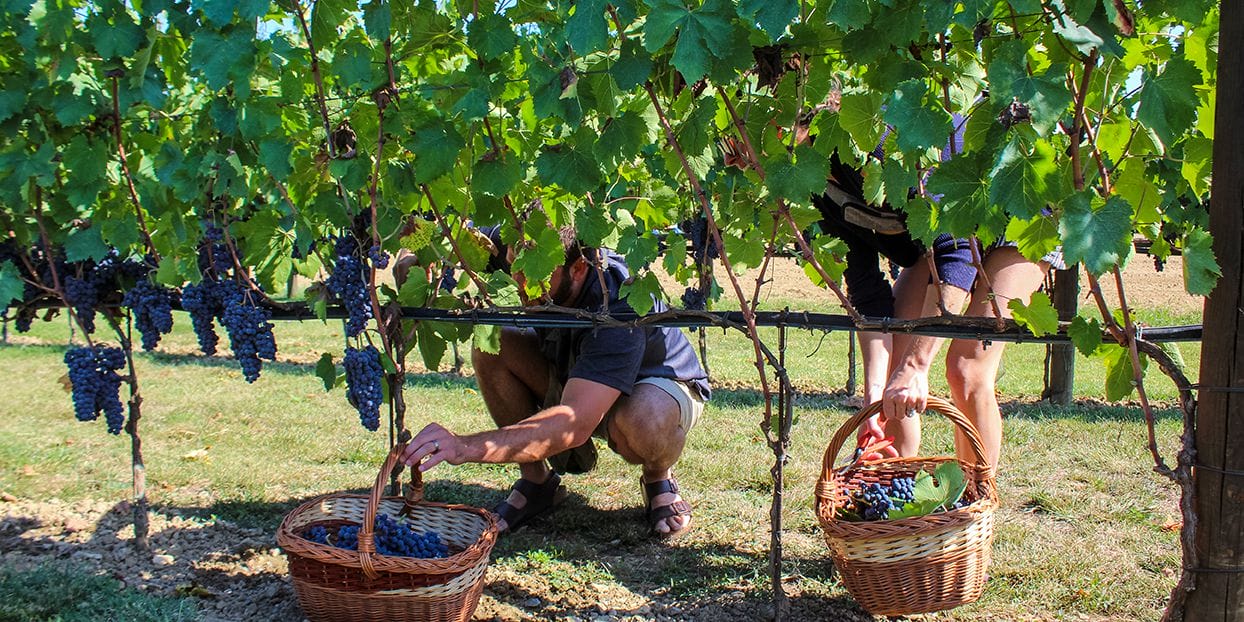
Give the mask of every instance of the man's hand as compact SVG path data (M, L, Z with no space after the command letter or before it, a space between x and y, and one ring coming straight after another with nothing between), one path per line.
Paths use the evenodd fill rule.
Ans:
M882 413L884 420L905 417L910 412L923 412L926 408L928 396L928 387L927 372L922 372L907 366L897 368L891 377L883 393L882 400Z
M460 437L436 423L431 423L413 437L398 459L406 465L413 467L417 466L422 473L442 462L457 465L466 462L466 448Z

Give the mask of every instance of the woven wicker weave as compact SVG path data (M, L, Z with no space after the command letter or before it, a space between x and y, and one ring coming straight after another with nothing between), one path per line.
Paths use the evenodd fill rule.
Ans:
M286 552L295 589L303 612L314 622L360 622L376 620L415 620L431 622L462 622L471 618L482 592L484 575L497 534L495 514L475 507L427 502L422 499L423 489L418 470L412 469L413 480L407 497L381 497L383 487L405 444L397 444L390 453L378 475L370 495L330 494L307 501L285 517L276 533L279 546ZM375 552L373 526L377 511L394 516L408 515L410 524L420 531L437 531L452 553L449 558L427 559L381 555ZM300 536L313 525L322 525L331 532L346 524L360 525L358 552L313 542Z
M939 464L956 459L951 457L918 457L886 459L833 468L839 452L864 419L881 411L880 402L867 407L842 424L828 446L816 490L816 511L835 565L847 589L866 611L879 615L903 615L944 610L975 601L983 591L991 554L996 496L993 476L984 455L980 437L972 423L948 401L930 396L927 407L947 417L967 438L975 464L962 464L968 483L964 496L970 503L959 509L903 519L874 521L846 521L837 516L850 500L850 494L870 483L888 484L895 478L912 477L921 470L931 473Z

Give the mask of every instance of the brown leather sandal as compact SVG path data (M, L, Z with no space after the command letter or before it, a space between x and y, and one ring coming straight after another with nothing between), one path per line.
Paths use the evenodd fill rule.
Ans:
M533 520L551 511L567 497L567 490L561 483L560 476L555 472L551 472L548 479L542 485L520 478L511 486L511 491L516 491L526 499L526 503L519 509L508 502L508 497L492 509L506 524L506 531L515 532Z
M680 537L690 531L691 527L689 522L681 529L669 532L662 532L657 529L657 525L669 518L676 516L691 516L691 506L684 500L680 499L669 504L653 507L652 499L664 493L679 494L679 489L676 478L671 475L668 479L660 480L653 482L644 482L642 475L640 480L645 500L645 514L649 529L649 533L664 539L672 539Z

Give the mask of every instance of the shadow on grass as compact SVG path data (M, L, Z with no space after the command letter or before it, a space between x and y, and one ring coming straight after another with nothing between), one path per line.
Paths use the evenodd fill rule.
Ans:
M229 356L216 355L210 356L190 354L175 354L160 352L155 352L142 355L157 364L167 366L179 366L192 365L208 368L240 369L237 360ZM434 372L412 373L407 372L404 386L412 388L475 388L474 377L444 372ZM314 375L316 366L312 363L302 363L286 361L264 361L262 372L280 375Z
M1000 402L1000 408L1004 418L1020 418L1037 420L1060 419L1088 422L1111 421L1144 422L1144 414L1139 404L1118 404L1086 399L1076 401L1069 405L1059 405L1046 401L1028 401L1014 400ZM1180 421L1183 416L1180 408L1173 406L1153 408L1156 421Z

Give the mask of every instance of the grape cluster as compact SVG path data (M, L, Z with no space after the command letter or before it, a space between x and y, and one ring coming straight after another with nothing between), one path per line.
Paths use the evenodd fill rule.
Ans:
M124 413L119 394L122 377L116 372L126 365L125 355L121 349L101 346L69 348L64 357L72 389L71 393L76 418L81 421L91 421L97 419L100 412L104 413L109 433L119 434L124 424Z
M867 484L852 496L852 502L846 509L866 521L883 520L889 519L889 511L901 509L905 504L915 500L914 477L900 477L892 480L889 486L876 483Z
M136 327L140 331L143 350L153 351L158 344L162 335L172 330L173 320L170 296L167 289L156 286L146 279L142 279L124 295L123 304L129 307L134 317Z
M390 255L384 251L377 245L373 245L369 250L369 257L376 268L381 269L385 269L389 266Z
M890 490L889 494L891 498L899 500L905 503L914 501L915 497L914 485L915 479L907 476L902 478L896 478L891 481Z
M259 378L263 359L272 361L276 360L276 345L270 320L271 314L269 310L254 304L249 294L230 280L224 295L224 309L220 319L229 336L231 349L241 365L245 379L252 384Z
M688 310L704 310L706 307L706 297L703 291L694 287L687 287L682 297L683 307Z
M701 216L681 223L681 227L693 252L695 263L704 264L708 260L716 259L719 255L719 250L708 230L706 217Z
M376 552L382 555L422 558L444 558L449 556L448 547L436 531L418 532L408 524L397 520L385 514L377 514L374 525L375 544ZM315 525L303 532L302 537L310 541L349 550L358 550L359 525L342 525L331 539L328 531L323 525Z
M442 291L451 292L457 287L458 280L456 277L454 268L451 266L447 266L442 274L439 287Z
M224 239L224 230L215 224L208 224L205 228L199 261L200 270L206 274L219 276L228 272L233 266L232 258L227 246L223 243Z
M383 400L382 385L384 372L377 349L370 345L365 348L346 348L344 359L347 387L347 399L358 411L362 425L371 432L379 429L379 409Z
M874 483L870 483L861 489L854 497L857 512L865 521L883 520L888 519L888 514L893 505L887 487Z
M72 306L82 328L88 333L93 333L95 329L95 309L104 298L114 294L118 287L118 277L138 280L145 279L152 266L146 261L122 259L116 249L112 249L99 262L89 261L80 264L79 275L66 276L63 285L66 303ZM62 263L57 270L63 274L69 273L68 265ZM44 282L51 282L45 278Z
M64 286L65 300L68 305L72 307L80 325L85 332L93 333L95 329L95 308L98 304L98 290L93 279L89 277L81 278L74 276L70 276L65 279Z
M218 281L204 280L197 284L189 284L182 288L181 307L190 314L192 325L202 352L209 356L215 354L219 338L214 329L214 320L223 314L222 285Z
M336 247L337 261L331 274L325 284L328 290L342 302L349 315L346 328L347 336L355 337L364 331L369 320L373 317L369 292L366 263L356 254L357 244L352 237L345 235L338 239Z

